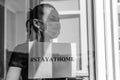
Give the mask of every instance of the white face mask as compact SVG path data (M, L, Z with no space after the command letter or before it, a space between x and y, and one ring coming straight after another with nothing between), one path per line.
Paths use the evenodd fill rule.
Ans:
M60 28L61 28L59 20L59 15L56 10L52 9L49 14L46 22L45 21L44 27L46 28L44 32L44 39L45 41L56 38L56 36L57 38L60 33Z
M58 37L58 36L60 33L60 23L58 22L47 22L47 28L44 32L44 36L45 40L53 39L57 37Z

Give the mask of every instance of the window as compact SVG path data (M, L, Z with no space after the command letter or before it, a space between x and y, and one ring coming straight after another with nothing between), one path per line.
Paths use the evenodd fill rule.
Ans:
M90 75L89 68L91 65L89 63L89 52L88 45L89 47L88 41L89 43L88 39L87 22L87 17L88 15L86 11L87 11L87 0L41 0L15 0L17 1L11 0L5 0L8 1L7 4L10 8L16 15L15 16L16 22L15 21L12 23L17 23L14 25L16 26L15 33L17 35L12 35L15 36L15 45L19 44L25 41L26 40L25 25L24 25L27 18L27 12L28 12L30 8L32 8L36 5L42 3L48 3L54 6L57 10L60 16L61 30L60 34L57 38L53 40L53 42L62 43L75 43L76 45L77 55L76 53L77 60L76 65L76 75L80 78L84 78L82 79L88 80L88 79ZM8 33L7 32L7 36L11 35ZM9 32L11 33L13 31ZM22 38L21 36L22 34Z
M55 0L57 1L51 0L43 0L42 4L43 3L48 3L53 5L58 11L60 15L61 28L61 32L58 38L52 41L58 42L71 43L73 43L71 42L76 43L77 47L77 73L76 71L77 76L82 76L80 77L86 76L87 78L89 74L88 73L88 65L89 67L88 60L88 45L87 40L88 42L87 35L87 25L86 14L87 16L86 11L86 0Z

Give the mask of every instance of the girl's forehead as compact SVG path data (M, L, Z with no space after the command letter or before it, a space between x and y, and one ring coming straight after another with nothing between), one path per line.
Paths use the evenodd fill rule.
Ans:
M46 22L52 10L52 8L46 7L44 7L43 11L44 13L43 18L44 22Z
M52 8L46 7L43 8L44 15L49 15L52 10Z

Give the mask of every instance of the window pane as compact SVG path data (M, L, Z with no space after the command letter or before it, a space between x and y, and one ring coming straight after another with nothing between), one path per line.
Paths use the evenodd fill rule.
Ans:
M58 11L64 11L75 10L79 10L80 3L79 5L80 1L79 3L80 0L43 0L43 2L52 4Z
M77 47L77 56L81 56L80 49L80 18L79 20L80 16L81 15L69 15L65 16L61 16L61 21L60 19L61 23L61 32L59 36L58 37L58 42L63 42L72 43L76 43ZM82 62L81 64L82 60L81 57L77 57L77 64L80 64L78 65L77 65L77 69L80 70L82 69Z

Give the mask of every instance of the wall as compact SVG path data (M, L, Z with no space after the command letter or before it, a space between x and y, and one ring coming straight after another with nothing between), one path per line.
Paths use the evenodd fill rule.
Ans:
M15 40L16 30L15 32L16 24L16 14L11 11L8 9L6 9L6 33L5 31L6 37L6 43L7 45L6 46L8 50L13 50L15 46L16 42Z
M25 21L26 23L25 18L25 13L23 12L17 12L16 15L16 45L19 44L24 43L26 40L26 24Z

